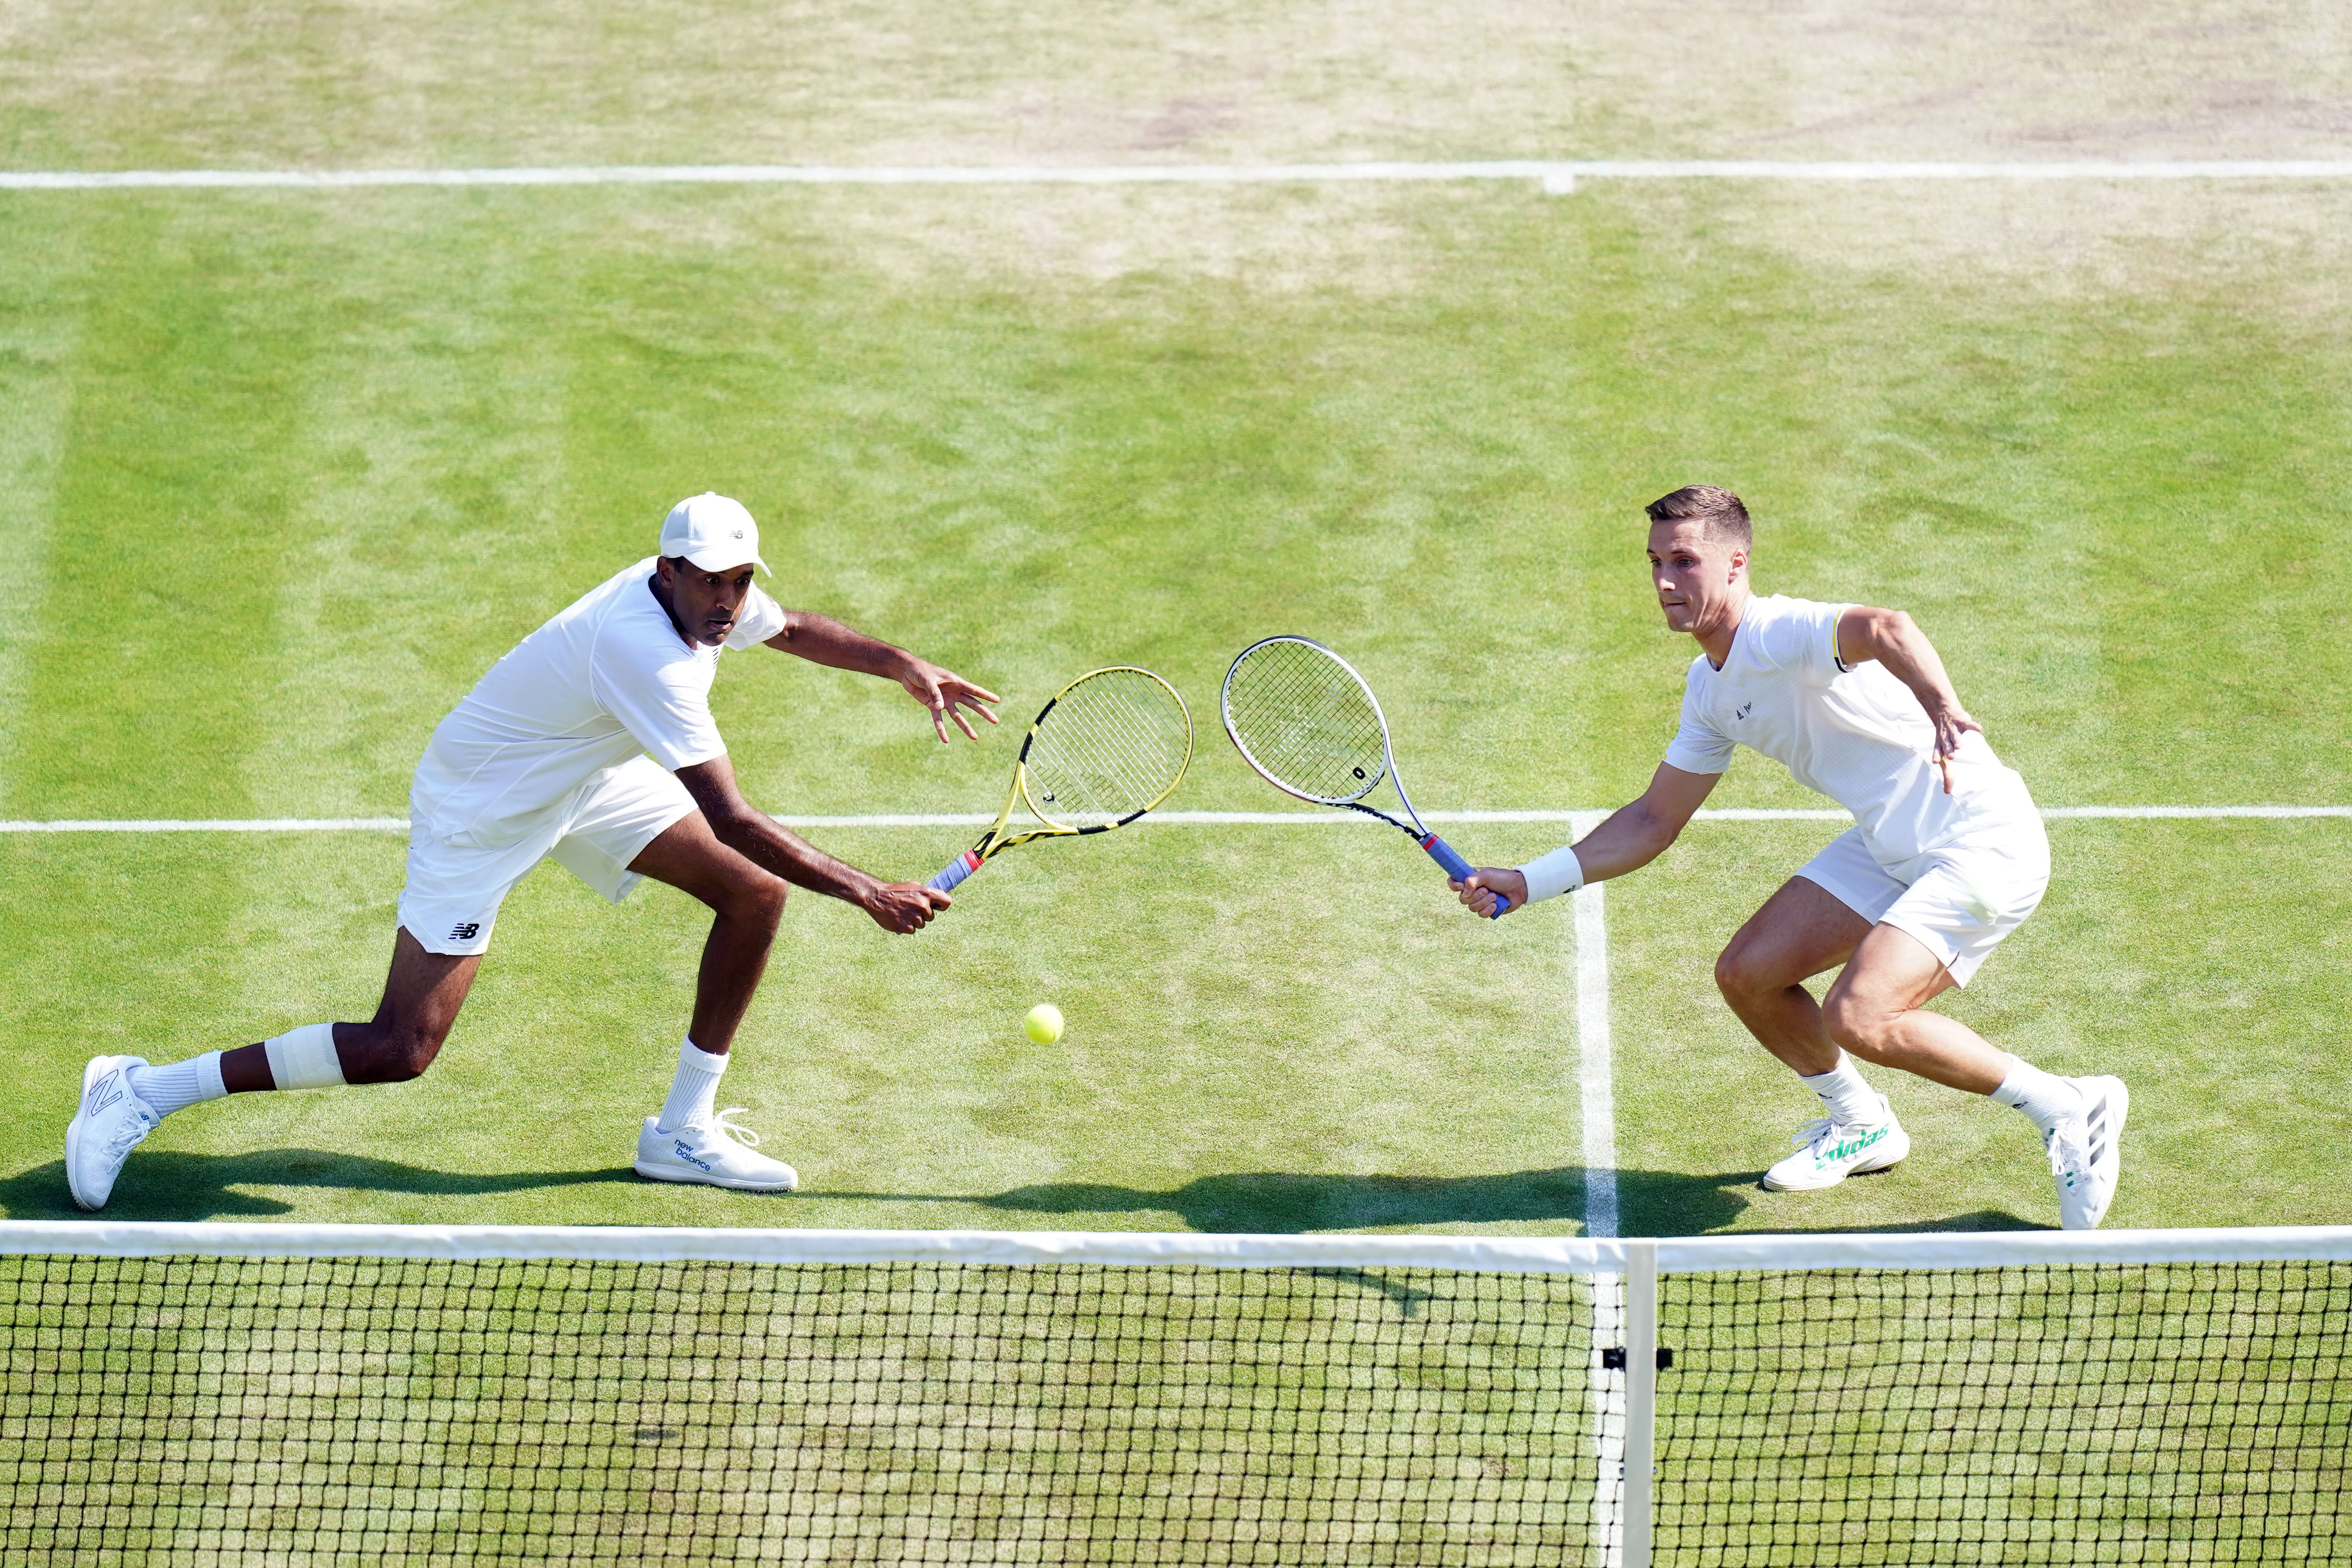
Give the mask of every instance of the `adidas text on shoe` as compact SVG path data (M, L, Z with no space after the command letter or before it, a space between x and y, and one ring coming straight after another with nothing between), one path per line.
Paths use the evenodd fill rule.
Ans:
M1849 1175L1888 1169L1908 1156L1908 1138L1882 1095L1879 1099L1881 1118L1866 1122L1839 1122L1823 1117L1807 1124L1793 1140L1798 1149L1769 1168L1762 1179L1762 1186L1771 1191L1815 1191L1838 1184Z

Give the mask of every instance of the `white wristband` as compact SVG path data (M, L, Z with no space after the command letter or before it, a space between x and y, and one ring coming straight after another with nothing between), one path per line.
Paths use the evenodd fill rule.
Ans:
M331 1022L302 1026L263 1042L275 1089L281 1090L309 1089L342 1086L346 1081L333 1041Z
M1570 847L1561 847L1517 868L1528 883L1529 901L1538 901L1578 890L1585 885L1580 863Z

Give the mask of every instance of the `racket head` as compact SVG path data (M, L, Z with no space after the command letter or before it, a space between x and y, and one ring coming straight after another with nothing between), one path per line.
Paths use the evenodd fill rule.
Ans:
M1092 670L1071 682L1042 710L1024 742L1019 773L1021 793L1031 813L1051 828L1082 832L1102 831L1131 821L1165 800L1181 780L1192 752L1193 729L1188 708L1173 686L1158 675L1137 667L1118 666Z
M1338 653L1307 637L1286 635L1261 639L1236 656L1225 677L1220 703L1227 733L1248 764L1275 786L1298 798L1330 805L1353 805L1375 788L1390 770L1390 743L1384 715L1367 681Z

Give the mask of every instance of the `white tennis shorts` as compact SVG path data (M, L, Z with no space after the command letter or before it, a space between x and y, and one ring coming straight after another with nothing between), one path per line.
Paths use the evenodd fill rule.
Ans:
M551 858L614 903L620 903L644 878L626 868L648 843L697 807L690 795L674 774L643 755L587 779L548 822L511 844L490 849L455 845L432 835L414 802L405 886L398 902L398 921L430 952L477 955L488 950L500 904L516 883L543 859Z
M1994 948L2035 910L2047 889L2051 868L2047 839L2039 814L2029 810L1972 830L1965 843L1932 850L1892 868L1881 866L1871 854L1858 826L1840 836L1796 873L1815 883L1872 922L1889 924L1915 937L1935 953L1958 984L1965 985Z

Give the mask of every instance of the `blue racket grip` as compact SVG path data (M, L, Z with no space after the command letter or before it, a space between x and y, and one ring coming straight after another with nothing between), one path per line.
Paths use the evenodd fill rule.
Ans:
M951 891L982 864L978 856L971 851L966 851L927 882L926 886L934 890L944 892Z
M1438 836L1432 834L1421 841L1422 847L1445 871L1450 879L1456 881L1466 881L1475 869ZM1489 919L1498 919L1514 906L1496 889L1488 889L1497 900L1496 908Z

